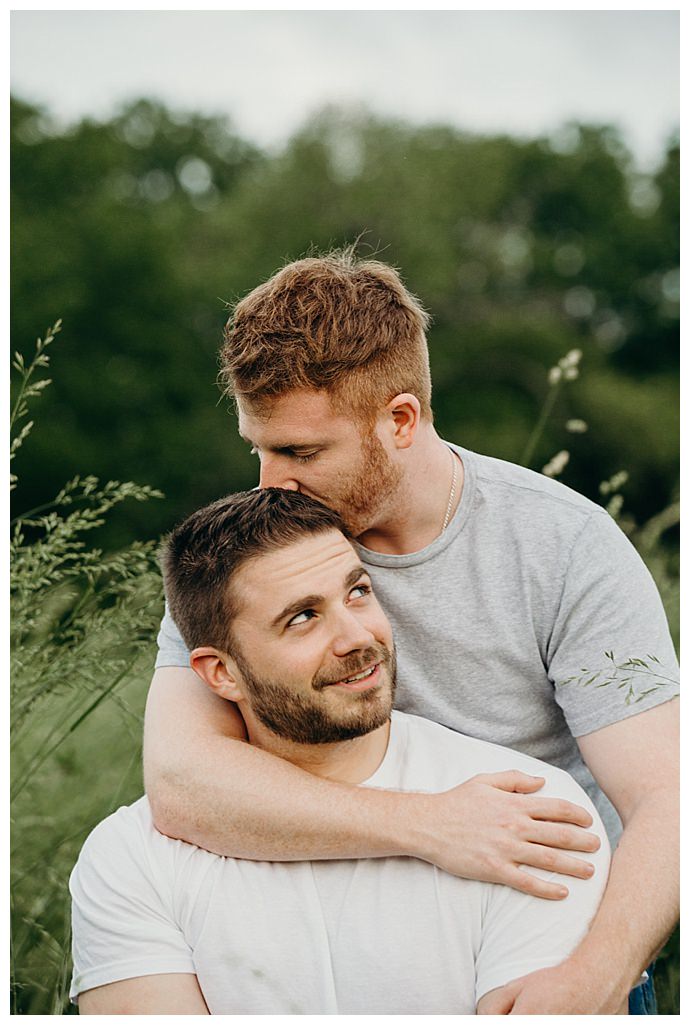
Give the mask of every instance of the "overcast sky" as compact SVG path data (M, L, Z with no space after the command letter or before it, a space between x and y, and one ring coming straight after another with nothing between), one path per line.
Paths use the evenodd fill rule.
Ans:
M504 132L524 136L549 133L569 119L616 124L643 165L653 166L679 121L679 15L673 11L264 11L22 11L12 13L12 89L17 96L45 105L62 120L71 121L84 115L107 116L123 101L144 96L157 98L178 109L227 114L241 134L263 145L278 145L315 110L328 103L366 104L374 111L417 122L443 121L474 132Z

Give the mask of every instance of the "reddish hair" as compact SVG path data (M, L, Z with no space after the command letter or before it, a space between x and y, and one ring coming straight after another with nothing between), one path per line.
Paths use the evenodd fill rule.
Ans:
M301 388L327 391L337 409L355 412L360 419L375 419L380 408L401 392L413 393L420 402L423 417L431 419L431 385L425 332L430 319L419 300L406 289L396 270L376 260L359 260L351 247L318 257L309 257L290 263L236 304L226 326L221 354L221 379L228 393L258 408L276 397Z

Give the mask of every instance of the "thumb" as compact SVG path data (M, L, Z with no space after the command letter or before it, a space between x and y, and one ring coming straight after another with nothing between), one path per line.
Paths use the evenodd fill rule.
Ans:
M511 1011L514 1005L517 992L515 988L508 985L498 988L484 995L478 1003L476 1011L478 1015L508 1015Z
M524 793L531 793L542 788L546 782L543 777L532 776L517 770L512 770L491 774L482 774L475 776L474 780L504 791Z

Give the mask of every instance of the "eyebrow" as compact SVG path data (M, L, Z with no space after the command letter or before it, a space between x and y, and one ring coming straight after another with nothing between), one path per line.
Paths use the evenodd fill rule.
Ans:
M297 614L309 608L322 604L325 600L324 595L312 594L303 597L287 605L272 621L271 626L274 627L286 618ZM368 576L368 572L364 566L360 564L352 569L345 579L344 584L345 590L351 587L363 576Z

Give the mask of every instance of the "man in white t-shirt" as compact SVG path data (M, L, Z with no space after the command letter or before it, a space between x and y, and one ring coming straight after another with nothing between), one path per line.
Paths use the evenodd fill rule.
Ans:
M587 807L602 845L591 856L591 878L572 879L567 900L544 901L509 887L458 878L425 861L404 857L270 863L224 858L156 832L146 797L108 817L88 838L72 876L74 967L71 995L83 1013L303 1013L454 1014L493 1013L503 987L527 973L559 964L584 936L605 887L609 861L608 841L594 805L567 773L509 749L464 736L415 716L392 711L396 657L390 625L372 592L370 579L336 513L300 493L270 488L227 497L193 514L170 534L162 557L168 603L190 651L192 667L213 693L238 704L252 745L320 777L339 783L417 792L419 801L434 802L437 794L476 777L476 786L497 786L496 773L528 773L546 778L539 796L522 795L526 817L550 819L556 807L566 819L569 801ZM231 781L218 779L219 793Z

